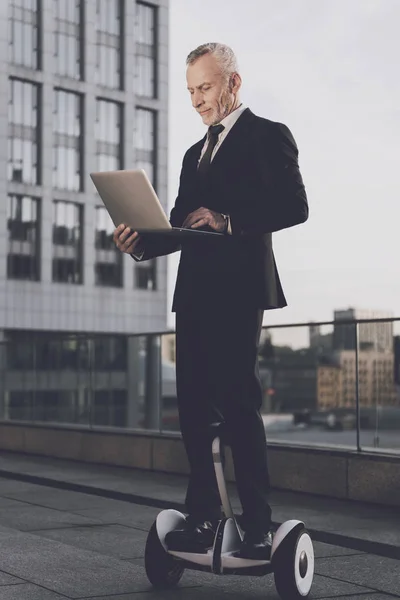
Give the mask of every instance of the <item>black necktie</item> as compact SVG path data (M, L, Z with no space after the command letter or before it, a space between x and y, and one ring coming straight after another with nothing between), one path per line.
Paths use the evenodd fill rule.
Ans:
M209 127L208 134L208 145L206 150L198 166L198 172L204 175L208 171L211 161L212 154L218 139L219 134L224 130L224 126L220 124L218 125L214 125Z

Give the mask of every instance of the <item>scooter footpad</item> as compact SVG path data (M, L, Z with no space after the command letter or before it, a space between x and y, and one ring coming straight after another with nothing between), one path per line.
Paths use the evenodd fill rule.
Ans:
M271 561L266 559L256 559L241 557L239 554L239 550L232 553L221 554L221 561L223 566L229 568L245 568L253 566L260 566L264 565L271 564Z
M186 552L171 550L167 552L175 557L185 561L186 564L190 565L190 563L197 565L200 565L207 568L207 570L211 570L212 558L212 550L209 550L205 553Z
M180 552L194 554L207 554L209 549L204 547L200 544L194 544L196 543L189 544L176 540L175 544L167 542L167 551L170 552L174 551L175 552Z

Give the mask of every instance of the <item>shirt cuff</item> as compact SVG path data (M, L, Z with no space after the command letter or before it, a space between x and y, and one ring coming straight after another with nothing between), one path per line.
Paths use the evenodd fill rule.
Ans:
M131 253L131 255L135 260L139 261L143 258L144 254L144 249L142 252L138 254L134 253Z
M227 234L232 235L232 231L231 222L230 216L228 214L227 223Z

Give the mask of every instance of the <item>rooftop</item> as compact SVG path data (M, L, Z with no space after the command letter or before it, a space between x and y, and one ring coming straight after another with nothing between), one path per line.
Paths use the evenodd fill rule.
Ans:
M120 600L145 600L170 598L207 599L217 600L228 597L234 600L253 598L278 598L272 575L260 578L231 576L220 577L198 572L186 571L177 590L170 592L154 592L146 577L143 558L147 532L160 509L168 507L182 509L187 477L180 476L11 453L0 451L0 600L59 600L63 599ZM316 573L311 594L313 598L345 598L349 600L387 600L400 597L400 539L399 512L393 509L302 494L274 491L271 498L275 525L289 518L298 518L304 521L313 538L316 555ZM239 501L232 485L233 507L239 512Z

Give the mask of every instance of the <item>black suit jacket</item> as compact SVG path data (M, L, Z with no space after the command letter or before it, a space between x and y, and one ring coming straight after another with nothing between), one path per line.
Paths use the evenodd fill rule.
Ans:
M174 296L172 311L196 309L200 307L248 306L265 309L285 307L286 303L274 257L272 245L272 233L304 222L308 219L308 202L298 163L298 150L294 139L287 126L256 116L247 108L233 126L213 159L206 177L197 174L197 165L206 137L190 148L184 156L178 195L170 216L171 225L179 227L189 213L202 206L218 212L230 215L233 234L192 240L186 239L179 242L166 238L144 237L144 260L182 250Z

